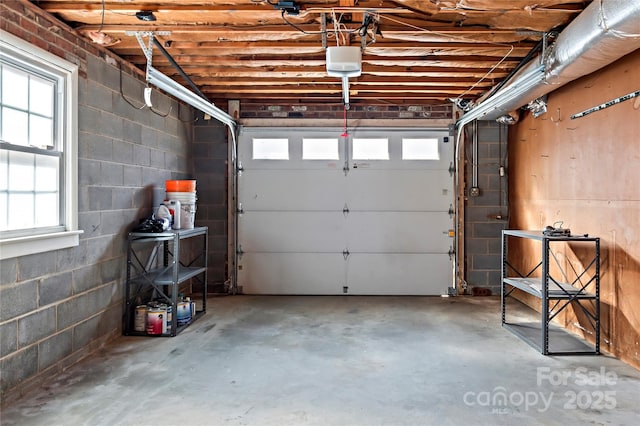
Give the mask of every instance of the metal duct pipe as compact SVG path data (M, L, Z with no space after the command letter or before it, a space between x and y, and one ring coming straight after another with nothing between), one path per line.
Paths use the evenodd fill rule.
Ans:
M544 95L580 77L595 72L640 47L640 1L595 0L560 33L556 41L542 60L536 58L524 67L501 89L467 113L458 121L457 126L461 127L475 119L496 119L515 110Z

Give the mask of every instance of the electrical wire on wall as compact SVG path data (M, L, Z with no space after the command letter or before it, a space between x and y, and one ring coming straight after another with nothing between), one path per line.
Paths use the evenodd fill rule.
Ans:
M143 108L148 107L150 111L157 115L161 117L167 117L171 113L173 106L171 105L169 106L169 110L165 113L160 112L156 110L152 107L151 102L143 102L141 106L137 106L130 100L126 97L123 91L123 87L122 70L121 64L119 64L119 88L120 94L123 100L135 109L140 110L145 109ZM151 89L148 86L144 89ZM150 93L149 95L144 95L150 97Z

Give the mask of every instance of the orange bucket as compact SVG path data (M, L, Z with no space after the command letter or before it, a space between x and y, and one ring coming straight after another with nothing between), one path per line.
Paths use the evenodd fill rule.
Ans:
M196 180L166 180L166 192L196 192Z

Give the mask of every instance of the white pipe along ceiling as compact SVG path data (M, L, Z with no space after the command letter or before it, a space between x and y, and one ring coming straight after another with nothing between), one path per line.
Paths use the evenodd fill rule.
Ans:
M480 99L478 105L465 114L456 124L459 128L476 119L497 119L505 115L510 115L519 108L540 97L578 78L593 72L640 48L640 1L595 0L559 34L554 44L540 56L532 60L516 73L510 81L488 98Z

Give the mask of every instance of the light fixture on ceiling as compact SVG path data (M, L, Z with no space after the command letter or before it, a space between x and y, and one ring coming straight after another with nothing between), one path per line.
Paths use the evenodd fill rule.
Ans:
M333 46L326 49L326 68L329 76L341 77L342 81L343 99L346 108L348 109L350 101L349 96L349 85L348 81L349 77L357 77L361 75L361 67L362 55L360 47L350 46Z
M138 20L149 22L156 21L157 19L153 13L152 11L137 11L135 15Z
M90 31L86 33L89 38L95 43L105 47L109 47L114 45L120 43L121 40L112 36L101 31Z
M95 43L105 47L109 47L119 43L121 40L103 32L102 31L104 25L105 9L105 2L106 1L102 0L101 19L100 28L96 31L90 31L85 34Z

